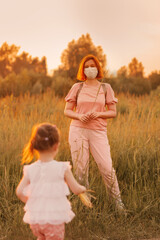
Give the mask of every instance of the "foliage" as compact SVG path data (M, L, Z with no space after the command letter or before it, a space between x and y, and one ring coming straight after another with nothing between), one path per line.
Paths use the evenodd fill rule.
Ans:
M157 73L154 73L147 78L144 78L144 68L141 62L140 62L135 58L133 58L131 62L128 65L128 67L124 66L121 67L117 72L117 77L107 78L109 79L104 79L104 81L108 82L112 85L114 90L117 92L122 92L127 93L127 92L131 94L138 95L149 94L152 89L156 86L157 87L159 82L160 85L159 76Z
M20 48L21 47L18 47L13 44L10 47L6 42L4 43L3 43L0 49L0 76L5 77L10 73L11 73L12 69L12 65L15 60L15 59Z
M137 62L139 61L134 57L128 65L128 67L124 66L121 67L117 72L117 77L120 78L143 78L144 72L144 68L141 62Z
M0 76L2 76L4 78L13 72L17 74L19 74L23 69L27 69L31 71L33 71L37 73L41 73L45 75L47 74L47 68L46 61L46 57L43 57L40 61L37 56L34 58L27 53L26 52L22 52L19 56L18 53L20 49L21 48L13 44L10 47L5 41L0 48Z
M120 92L133 94L134 95L138 95L149 94L151 90L151 88L150 81L146 78L131 78L127 77L121 78L123 77L119 78L115 77L116 78L109 78L102 80L105 82L106 82L110 83L115 92L120 93Z
M113 87L116 92L128 92L131 94L139 95L148 94L153 90L157 88L160 84L160 71L157 71L153 72L146 78L142 75L144 75L144 68L141 62L140 62L135 58L133 58L131 62L128 65L128 67L124 66L121 67L117 72L117 77L114 77L106 79L103 81L108 81Z
M95 46L89 34L87 33L86 35L82 35L78 40L73 40L70 42L68 44L67 48L62 52L61 59L61 66L60 64L58 71L57 69L58 74L62 74L62 70L67 72L68 76L69 77L74 81L75 81L78 69L80 62L85 55L91 54L95 55L99 60L101 62L102 68L104 71L105 73L106 69L106 56L103 52L103 50L101 46Z
M126 78L127 76L127 72L128 70L126 66L122 66L117 72L117 77L120 78Z
M157 87L157 88L151 91L150 96L156 98L157 96L157 101L159 101L160 99L160 86Z
M151 88L154 89L156 89L160 84L160 70L159 72L157 71L153 72L152 72L148 77L151 84Z
M18 55L19 49L21 48L13 44L9 46L5 41L0 48L0 97L4 97L8 95L12 95L17 96L22 95L28 92L31 94L37 94L42 93L49 88L53 89L56 95L60 97L64 97L75 82L79 64L82 58L88 54L94 54L100 60L103 70L105 73L105 77L102 81L110 83L112 87L117 93L122 92L137 95L149 94L151 90L156 89L160 84L160 71L152 72L146 79L144 76L144 68L141 62L140 62L134 57L128 65L129 66L122 66L117 72L117 77L107 77L106 64L106 57L101 46L95 46L89 34L81 36L78 40L73 40L68 43L68 47L62 52L61 59L61 64L58 68L54 70L53 76L47 76L46 58L44 56L40 61L37 57L33 58L29 53L23 52Z
M51 88L54 89L55 94L60 97L62 97L66 96L69 90L72 86L72 82L71 78L63 76L59 75L61 76L57 76L56 78L54 77L53 79Z
M128 69L128 75L129 77L138 78L143 78L144 70L144 68L141 62L137 62L139 61L135 58L133 58L131 62L130 64L129 62Z
M48 88L51 86L52 79L49 77L43 74L32 72L34 71L28 71L27 69L23 69L19 74L16 74L13 72L8 75L3 79L4 78L0 78L0 97L4 97L8 95L12 95L17 96L25 94L26 92L30 92L31 94L43 92ZM41 85L41 90L37 88L37 84Z

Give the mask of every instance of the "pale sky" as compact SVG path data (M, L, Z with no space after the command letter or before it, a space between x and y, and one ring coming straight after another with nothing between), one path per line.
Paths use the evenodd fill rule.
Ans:
M9 44L15 44L21 47L21 51L26 51L34 57L39 57L46 56L49 70L57 68L60 63L61 52L66 48L69 42L74 39L76 40L83 34L89 33L93 41L96 46L101 45L107 57L107 68L112 72L118 70L121 66L126 65L126 67L134 56L143 63L146 75L155 70L160 70L160 0L13 0L0 0L0 47L5 40Z

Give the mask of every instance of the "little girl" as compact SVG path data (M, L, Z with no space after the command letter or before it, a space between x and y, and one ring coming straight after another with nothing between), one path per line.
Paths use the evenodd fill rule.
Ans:
M37 237L37 240L64 240L65 227L64 223L70 222L75 215L72 211L70 203L66 196L69 195L68 185L74 194L79 194L85 192L86 188L78 183L75 179L71 171L69 162L59 162L54 159L58 151L59 143L59 135L58 130L55 125L52 125L48 123L44 123L37 125L33 128L31 137L23 152L22 164L31 162L35 153L38 154L39 160L29 165L25 165L23 169L23 176L16 190L16 194L20 200L26 203L24 208L25 212L23 220L26 223L30 224L30 227L33 233Z

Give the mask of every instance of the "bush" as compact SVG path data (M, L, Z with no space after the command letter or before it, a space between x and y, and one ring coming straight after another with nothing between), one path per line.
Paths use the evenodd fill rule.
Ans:
M53 78L52 87L54 89L56 97L57 96L62 97L66 96L69 90L72 86L73 85L73 81L68 77L58 76L60 77Z
M160 84L160 71L159 73L155 72L154 72L149 75L149 79L151 86L152 89L156 89Z
M111 84L111 85L115 92L120 93L120 92L133 94L134 95L138 95L149 94L151 90L151 85L149 80L144 78L107 78L109 79L104 79L104 82L109 82L107 83Z
M18 96L22 94L23 95L27 92L31 93L32 94L44 92L48 88L51 86L52 82L52 78L41 73L36 73L32 71L28 71L27 69L23 69L20 74L11 73L5 78L0 78L0 97L4 97L8 95Z

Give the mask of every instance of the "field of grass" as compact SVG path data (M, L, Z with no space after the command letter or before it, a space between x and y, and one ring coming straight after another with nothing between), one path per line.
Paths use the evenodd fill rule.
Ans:
M117 106L118 114L116 118L112 120L108 120L108 136L111 148L111 153L122 195L122 198L128 213L127 217L119 215L115 212L113 203L108 200L104 185L94 160L90 158L90 188L95 191L96 200L93 201L93 209L88 209L82 204L77 196L73 195L70 196L73 210L77 215L72 222L66 225L66 231L65 240L118 240L145 239L153 237L160 237L160 96L148 96L136 97L122 94L118 96L119 102ZM61 143L59 152L57 156L57 160L67 161L71 159L68 141L68 135L70 120L63 115L64 104L64 100L57 98L52 92L48 92L43 95L18 97L19 98L9 97L0 100L0 240L35 240L28 226L22 222L23 214L23 204L17 198L15 194L15 189L22 175L22 165L20 165L21 153L23 148L30 136L32 127L35 123L46 122L50 122L56 124L61 131Z

